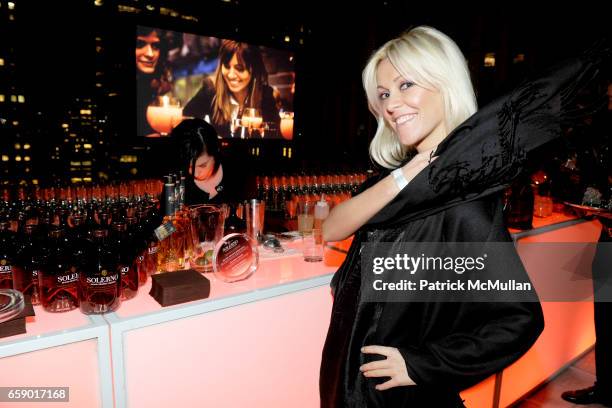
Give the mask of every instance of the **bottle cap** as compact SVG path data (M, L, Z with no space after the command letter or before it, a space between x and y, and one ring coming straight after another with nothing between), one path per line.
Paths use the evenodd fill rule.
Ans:
M314 218L319 219L326 219L329 214L329 206L327 202L324 197L325 195L326 194L322 194L320 199L316 204L314 211Z

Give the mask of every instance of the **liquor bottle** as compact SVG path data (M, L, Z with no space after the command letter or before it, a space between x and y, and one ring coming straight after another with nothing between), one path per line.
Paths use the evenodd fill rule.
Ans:
M46 208L42 207L38 209L38 213L35 233L34 237L36 245L42 252L46 253L48 249L49 245L49 234L53 226L51 224L51 218L50 214Z
M151 275L156 273L158 269L158 263L160 244L159 240L155 234L155 230L161 221L160 217L155 212L155 207L147 206L144 215L145 222L143 224L148 245L147 252L144 260L146 268L147 274Z
M102 229L94 231L93 239L93 243L90 249L86 264L80 276L79 287L79 292L80 310L86 314L99 314L111 312L115 310L120 306L121 300L121 274L118 268L117 261L107 243L107 231Z
M505 221L507 227L523 230L534 228L532 225L533 217L535 197L528 175L523 174L505 191L503 212Z
M139 242L143 245L135 260L139 274L139 284L143 285L146 283L148 276L155 273L157 266L157 262L158 242L153 233L152 228L149 227L149 223L145 209L136 212L137 217L137 221L135 225L135 234Z
M0 224L0 289L13 289L13 270L16 254L15 241L16 243L16 234L10 230L10 222L6 221L1 221Z
M95 218L96 214L96 207L94 203L89 203L86 207L86 218L84 224L84 230L86 231L88 240L91 240L93 236L93 231L99 227Z
M147 248L147 243L141 226L139 226L138 219L133 216L126 217L126 222L128 239L131 243L130 254L132 258L132 262L131 266L138 279L138 285L141 286L145 284L148 276L146 272L144 263L145 251Z
M62 312L74 309L79 306L79 301L78 288L80 271L72 258L70 250L66 247L65 234L64 229L55 229L50 232L49 250L46 265L38 272L41 297L41 302L44 309L50 312Z
M70 212L67 208L60 208L57 212L57 216L59 220L59 228L64 230L67 233L71 227L69 224Z
M107 232L110 228L111 218L107 208L105 208L98 212L98 228L107 230Z
M174 250L178 259L178 266L177 270L185 269L186 253L186 236L188 216L184 215L185 208L184 208L183 203L184 193L181 197L181 182L179 174L175 174L175 193L174 210L171 221L175 231L172 233L171 240Z
M164 186L164 217L162 221L162 225L155 230L156 236L160 242L157 263L157 272L161 273L175 271L181 269L181 259L184 263L183 238L180 233L176 234L177 230L177 223L174 214L176 193L175 195L175 184L172 176L166 176Z
M257 199L265 202L264 193L264 189L262 177L263 176L257 175L255 181L256 185L256 189Z
M134 267L133 263L134 257L133 251L135 242L134 241L133 233L128 233L127 224L122 222L113 222L112 227L111 243L112 251L117 260L118 268L121 274L121 300L127 300L136 296L139 284L138 272Z
M247 226L245 221L237 216L237 211L239 204L231 204L230 207L229 215L226 219L224 225L224 231L226 235L232 233L242 233L246 232Z
M193 253L193 243L191 227L191 220L188 207L185 204L185 188L186 178L181 170L179 173L180 180L179 191L179 198L176 215L182 232L183 240L183 252L184 254L181 269L184 269L186 264L190 260Z
M79 266L79 268L82 267L86 257L86 251L89 244L88 242L90 238L85 223L85 218L81 215L76 215L72 217L72 228L66 232L68 246L72 251L75 261Z
M24 227L23 235L21 234L17 252L16 259L13 269L13 285L14 289L21 291L23 295L30 298L32 304L36 305L40 304L39 289L39 280L38 275L44 260L44 252L37 244L35 235L37 226L29 224Z
M274 211L278 210L280 191L280 181L278 176L274 176L272 179L272 188L270 191L269 202L265 203L266 207L269 211Z

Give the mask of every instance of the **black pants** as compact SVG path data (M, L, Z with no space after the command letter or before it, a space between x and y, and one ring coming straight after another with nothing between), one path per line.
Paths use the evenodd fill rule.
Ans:
M595 348L597 388L606 395L612 398L612 239L608 233L609 220L601 220L604 225L599 240L604 245L598 245L593 262L593 277L595 297L594 309L594 313L596 340Z
M596 342L595 347L596 371L597 386L602 388L600 389L612 398L612 302L596 302L594 305Z

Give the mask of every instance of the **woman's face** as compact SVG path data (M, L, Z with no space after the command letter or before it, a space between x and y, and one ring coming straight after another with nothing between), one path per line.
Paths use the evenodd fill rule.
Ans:
M195 166L195 175L193 175L196 180L201 181L206 180L212 176L214 172L215 161L214 157L208 155L207 153L204 153L196 159Z
M142 72L146 74L150 74L154 73L160 54L160 39L158 36L157 32L154 31L145 36L141 35L137 36L137 41L135 55L136 53L136 67Z
M440 92L427 89L415 84L410 78L404 78L395 68L388 59L384 59L378 65L376 74L378 101L384 118L397 135L401 144L405 146L413 146L419 151L424 151L433 148L446 137L444 102Z
M236 54L234 54L228 65L222 64L222 75L230 91L235 94L239 93L247 88L251 79L251 73L247 70L246 66L238 61Z

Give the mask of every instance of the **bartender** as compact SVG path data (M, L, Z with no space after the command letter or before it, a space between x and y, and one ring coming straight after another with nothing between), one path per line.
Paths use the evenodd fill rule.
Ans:
M186 119L174 128L170 136L178 143L179 152L180 168L187 175L185 185L185 201L187 205L208 203L215 204L231 201L227 189L229 177L222 163L218 136L213 126L201 119Z

